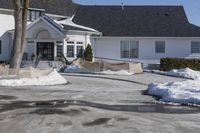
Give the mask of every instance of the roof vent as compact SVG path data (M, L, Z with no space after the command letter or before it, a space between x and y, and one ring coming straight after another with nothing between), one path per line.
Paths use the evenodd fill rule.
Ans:
M124 3L121 3L122 11L124 11Z

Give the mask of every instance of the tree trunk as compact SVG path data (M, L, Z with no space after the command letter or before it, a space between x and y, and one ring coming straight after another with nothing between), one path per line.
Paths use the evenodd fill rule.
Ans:
M12 70L12 74L18 74L20 68L21 58L21 43L22 33L21 35L22 31L22 13L21 4L21 0L14 0L14 11L15 27L15 31L14 36L13 45L11 53L10 67Z
M22 60L25 47L26 41L25 43L26 31L27 19L29 3L29 0L14 0L14 9L15 27L15 31L14 35L13 46L11 54L10 68L12 69L12 74L17 74L19 73L20 65Z
M26 42L26 34L27 20L28 11L29 5L30 0L24 0L23 2L23 6L22 21L22 29L21 44L21 61L23 56L23 55L26 43L25 40Z

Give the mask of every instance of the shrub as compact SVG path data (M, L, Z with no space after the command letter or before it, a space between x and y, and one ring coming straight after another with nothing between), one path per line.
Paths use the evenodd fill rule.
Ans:
M165 71L169 71L173 69L179 69L188 67L194 70L196 70L200 71L200 59L191 59L175 58L162 58L160 61L160 70Z
M84 57L86 61L92 61L93 57L93 54L91 45L88 44L84 53Z

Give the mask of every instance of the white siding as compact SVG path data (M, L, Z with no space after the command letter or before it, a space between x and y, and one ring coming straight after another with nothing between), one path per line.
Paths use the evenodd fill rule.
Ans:
M6 61L10 59L10 56L12 40L11 34L10 34L6 31L14 29L14 19L13 15L0 14L0 39L2 43L0 44L2 45L1 48L0 61Z
M95 53L95 57L109 58L112 59L120 59L121 61L120 52L120 44L121 40L135 40L139 41L139 58L137 59L125 59L128 60L158 60L163 57L185 57L190 55L191 53L191 41L193 40L197 40L199 39L187 38L130 38L110 37L105 37L107 38L101 37L103 38L94 38L94 42L93 45ZM155 41L165 41L165 53L163 54L159 54L155 53Z

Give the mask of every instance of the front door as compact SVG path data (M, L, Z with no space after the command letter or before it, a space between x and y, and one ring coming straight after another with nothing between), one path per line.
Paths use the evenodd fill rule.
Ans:
M38 42L37 45L37 56L40 55L41 56L41 60L46 61L53 61L54 59L54 43L52 42Z

